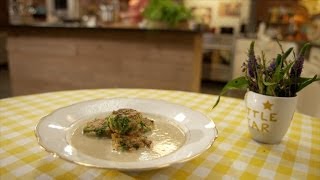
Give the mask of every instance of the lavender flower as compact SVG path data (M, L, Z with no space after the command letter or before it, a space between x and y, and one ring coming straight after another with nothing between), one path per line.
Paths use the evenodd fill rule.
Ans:
M276 59L274 58L267 69L267 72L270 73L274 72L276 68Z
M270 96L287 97L292 97L296 96L296 93L300 91L307 86L316 81L320 81L320 77L318 79L316 74L313 78L301 77L300 78L302 70L304 61L304 57L306 50L311 44L304 45L299 55L293 63L289 60L287 60L293 49L294 48L290 48L285 52L282 51L282 54L278 54L276 58L266 67L266 61L263 51L262 54L262 59L256 58L254 51L254 42L252 42L248 53L248 58L242 66L242 71L244 72L244 76L238 77L228 82L223 88L216 102L213 107L216 107L220 100L220 97L228 91L234 89L248 89L257 93ZM280 44L280 46L281 50L282 48Z
M302 72L302 70L304 62L304 56L299 55L298 59L296 61L292 67L291 71L290 72L290 77L292 80L295 79L299 78Z
M310 45L311 44L305 44L301 50L299 55L291 69L290 74L290 79L292 79L295 83L296 81L300 76L303 68L304 61L304 57L306 50Z
M255 56L254 49L254 40L250 45L250 47L248 57L248 73L251 78L256 78L256 72L257 64L257 60Z
M291 82L289 94L292 96L295 96L297 91L298 85L298 80L300 77L302 72L304 61L304 57L306 50L310 45L309 43L307 44L305 44L301 50L298 57L292 67L290 72L290 76Z
M249 80L248 85L249 90L254 91L252 92L257 92L258 93L259 92L259 88L257 83L255 82L250 82Z

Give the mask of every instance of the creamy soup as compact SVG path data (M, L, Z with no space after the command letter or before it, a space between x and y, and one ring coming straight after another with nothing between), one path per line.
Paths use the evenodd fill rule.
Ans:
M136 161L143 161L155 159L169 154L175 151L184 144L185 140L185 135L181 129L177 125L174 121L161 116L150 114L144 114L142 115L151 119L155 121L155 126L153 130L145 134L152 142L152 146L149 148L142 148L129 152L122 152L113 150L111 138L105 138L91 137L87 136L82 133L83 128L88 121L85 121L78 125L72 135L70 140L72 146L81 152L85 154L96 158L109 160L114 161L121 161L125 162Z

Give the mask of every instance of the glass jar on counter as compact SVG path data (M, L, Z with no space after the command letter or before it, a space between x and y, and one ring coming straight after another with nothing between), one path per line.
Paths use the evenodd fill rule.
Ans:
M104 1L99 5L100 15L100 20L105 23L118 22L119 20L120 9L120 5L119 0L113 0L111 1Z

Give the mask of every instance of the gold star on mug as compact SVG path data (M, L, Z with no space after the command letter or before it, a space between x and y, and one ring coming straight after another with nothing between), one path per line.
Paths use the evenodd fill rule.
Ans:
M263 102L264 109L269 109L271 112L271 107L274 105L272 104L268 101L267 100L264 104Z

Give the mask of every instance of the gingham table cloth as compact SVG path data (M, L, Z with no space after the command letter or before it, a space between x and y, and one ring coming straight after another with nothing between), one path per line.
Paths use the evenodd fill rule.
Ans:
M244 179L255 178L286 179L290 178L303 179L320 179L320 119L296 113L289 129L282 142L277 145L267 145L258 143L252 140L248 132L245 107L243 100L223 97L217 109L210 110L217 97L212 95L175 91L138 89L107 89L103 90L84 90L47 93L9 98L0 100L1 143L0 148L0 179L61 179L111 179L115 178L126 179L188 179L236 178ZM34 131L35 127L40 118L59 108L82 101L100 98L113 98L116 97L134 97L160 99L186 106L206 114L215 122L220 135L211 148L193 160L180 164L176 164L166 168L140 172L123 172L115 170L91 168L74 164L53 156L38 146Z

